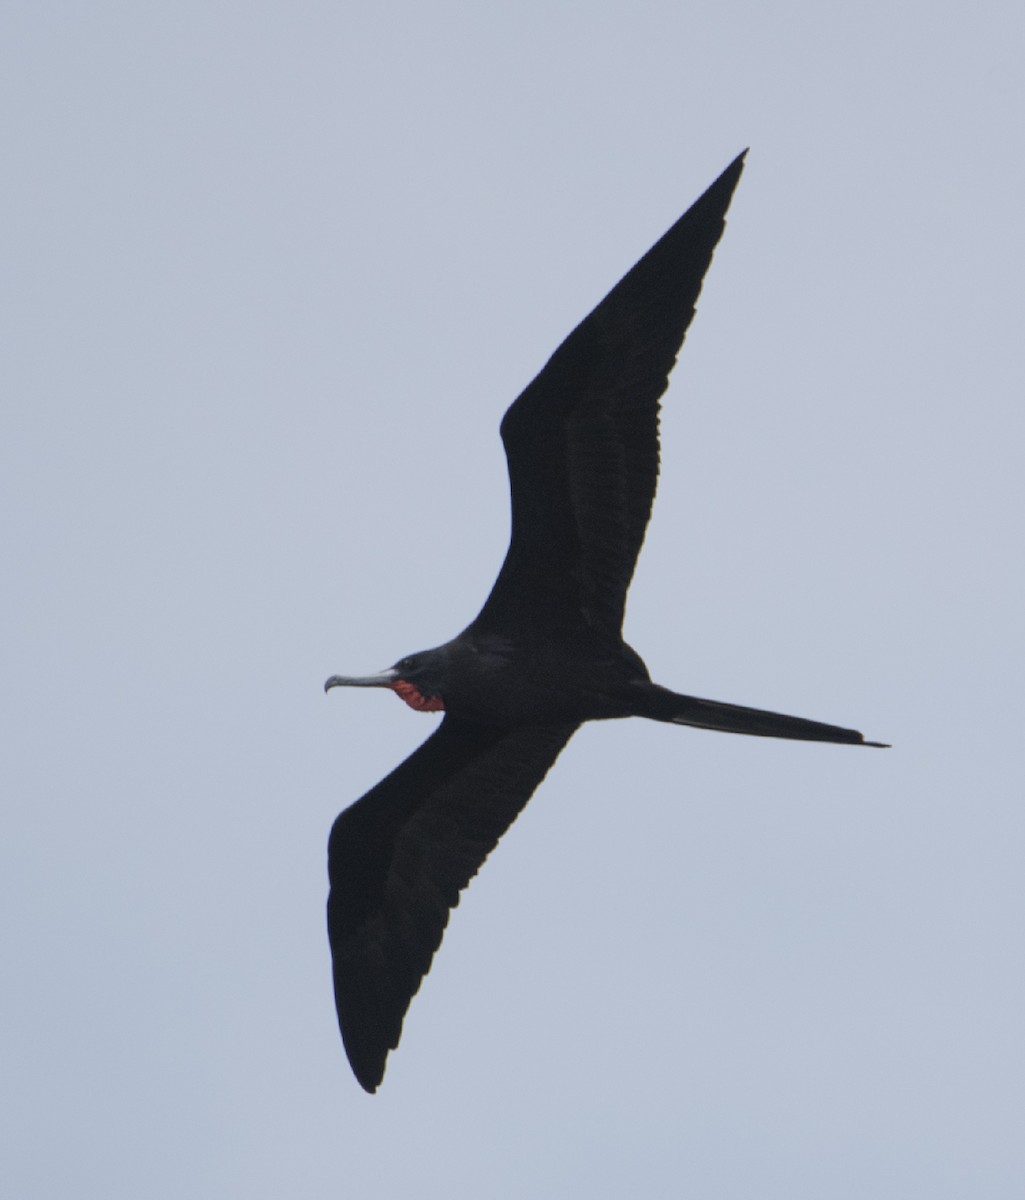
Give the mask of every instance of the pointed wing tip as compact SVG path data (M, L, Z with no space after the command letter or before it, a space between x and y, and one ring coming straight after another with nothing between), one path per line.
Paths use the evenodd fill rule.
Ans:
M746 159L750 147L745 147L726 168L711 186L710 191L720 186L727 186L731 197L746 163Z
M883 748L892 748L892 745L888 743L883 743L862 739L861 744L866 747Z
M375 1094L383 1079L388 1051L381 1055L373 1053L361 1055L350 1051L346 1044L345 1049L350 1066L357 1081L364 1091L370 1094Z

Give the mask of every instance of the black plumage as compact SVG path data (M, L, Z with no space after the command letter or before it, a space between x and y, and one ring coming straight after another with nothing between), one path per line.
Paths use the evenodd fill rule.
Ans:
M506 559L481 612L466 630L446 645L410 656L375 677L331 677L325 686L389 686L415 708L446 713L441 725L423 745L335 821L329 844L328 923L338 1018L346 1051L359 1082L370 1092L380 1085L388 1052L397 1046L406 1010L430 964L460 893L533 793L577 727L585 720L632 716L752 735L868 745L857 731L760 710L680 695L653 683L642 660L620 637L625 599L652 508L659 467L659 403L690 321L743 164L743 153L569 335L511 407L500 425L511 479L512 532Z

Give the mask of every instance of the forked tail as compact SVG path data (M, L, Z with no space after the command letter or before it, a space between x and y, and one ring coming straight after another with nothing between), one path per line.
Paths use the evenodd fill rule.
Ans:
M861 745L886 748L888 744L865 740L858 731L815 721L768 711L677 694L653 683L645 695L649 702L645 707L644 715L663 721L712 730L757 736Z

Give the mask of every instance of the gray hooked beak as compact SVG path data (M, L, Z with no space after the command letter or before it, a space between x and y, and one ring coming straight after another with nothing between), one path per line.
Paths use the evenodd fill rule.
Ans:
M393 667L376 674L358 677L350 677L335 675L327 679L324 685L325 692L334 687L389 687L400 678L398 671Z

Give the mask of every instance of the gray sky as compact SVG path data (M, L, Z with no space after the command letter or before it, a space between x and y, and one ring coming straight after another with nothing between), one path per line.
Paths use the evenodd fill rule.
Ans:
M4 4L0 37L2 315L3 757L0 1194L22 1198L533 1197L1020 1197L1025 1179L1022 701L1022 31L1020 4L535 4L46 4ZM746 144L753 148L665 407L661 490L629 605L626 632L660 681L676 689L855 726L896 746L888 753L730 737L636 721L585 728L464 898L376 1098L352 1079L335 1029L323 912L329 822L428 734L434 722L382 694L320 692L328 673L375 669L454 634L476 613L505 550L508 519L500 414L570 329Z

